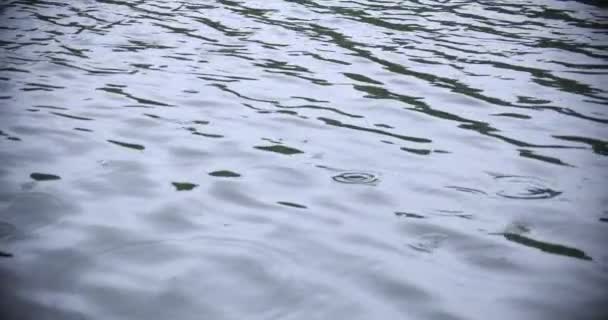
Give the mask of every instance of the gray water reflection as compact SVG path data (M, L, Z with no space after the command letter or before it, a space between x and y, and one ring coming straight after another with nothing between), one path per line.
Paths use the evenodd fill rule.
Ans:
M0 282L0 319L486 319L490 313L494 319L600 319L608 313L607 194L608 170L608 14L604 1L583 1L291 0L135 1L113 0L53 1L16 0L0 2Z

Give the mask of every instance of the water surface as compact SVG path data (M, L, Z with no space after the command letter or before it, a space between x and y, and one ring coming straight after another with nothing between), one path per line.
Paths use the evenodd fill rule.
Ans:
M597 1L375 1L303 0L127 1L117 0L49 1L17 0L0 3L0 313L9 319L488 319L600 319L608 313L608 191L608 10Z

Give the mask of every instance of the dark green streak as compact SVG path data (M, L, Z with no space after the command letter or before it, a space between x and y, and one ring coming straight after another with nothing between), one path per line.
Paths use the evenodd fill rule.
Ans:
M276 145L272 146L255 146L254 148L261 150L279 153L287 155L290 155L302 153L304 152L294 148L293 148L280 145Z
M193 132L192 134L206 137L211 138L221 138L225 137L223 135L215 134L209 134L197 132Z
M367 128L354 125L346 124L336 120L322 117L318 117L317 119L323 121L325 124L340 127L357 130L362 131L371 132L383 135L389 136L403 140L412 142L425 143L429 143L433 140L422 138L412 137L395 134L388 132L376 129Z
M431 150L423 149L417 149L402 147L401 150L416 154L421 155L429 155L431 152Z
M50 174L40 173L33 173L29 176L33 179L37 181L44 181L57 180L61 179L60 176Z
M608 153L608 142L596 139L584 137L574 136L563 136L555 135L552 137L559 139L567 141L577 142L584 143L590 145L593 151L597 154L606 156Z
M409 218L424 219L425 217L425 216L413 213L403 212L395 212L395 215L400 216L401 218L401 216Z
M145 148L144 146L136 144L126 143L113 140L107 140L108 142L121 146L128 148L139 150L144 150Z
M522 149L518 149L519 153L521 157L522 157L539 160L548 163L564 166L572 167L573 166L569 164L564 162L559 159L552 157L541 155L538 154L530 150Z
M80 117L66 114L57 112L50 112L50 113L55 115L72 119L87 121L90 121L94 119L84 117Z
M557 244L543 242L526 237L517 234L511 233L505 233L504 236L507 240L527 246L535 248L545 252L560 255L586 260L592 260L592 258L588 256L582 251L576 248L572 248Z
M221 177L240 177L241 175L237 173L230 171L226 170L222 170L220 171L216 171L209 173L210 176Z
M368 83L382 85L382 82L377 81L365 76L360 74L350 73L344 73L342 74L351 79L362 82L366 82Z
M279 204L286 206L302 209L307 209L307 207L303 205L298 204L289 202L276 202Z
M199 185L186 182L172 182L172 184L176 189L178 191L190 191L197 187Z

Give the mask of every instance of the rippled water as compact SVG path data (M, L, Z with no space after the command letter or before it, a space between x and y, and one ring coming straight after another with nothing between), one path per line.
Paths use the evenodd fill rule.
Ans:
M0 3L0 313L11 319L489 319L603 319L608 309L608 126L608 10L597 1L396 1L283 0L147 1L100 0L62 1L7 0Z

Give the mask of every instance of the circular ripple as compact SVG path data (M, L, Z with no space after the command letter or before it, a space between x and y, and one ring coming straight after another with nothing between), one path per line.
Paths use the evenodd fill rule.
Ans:
M536 178L520 176L499 176L494 178L500 182L502 189L495 194L504 198L515 199L533 200L536 199L548 199L553 198L561 194L562 192L554 190L544 185L542 181Z
M340 174L333 177L333 180L337 182L349 184L368 184L372 185L377 183L379 180L378 176L370 173L360 172L345 172Z

